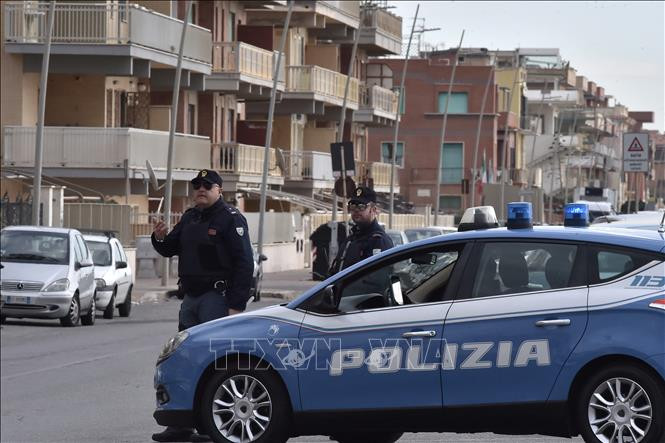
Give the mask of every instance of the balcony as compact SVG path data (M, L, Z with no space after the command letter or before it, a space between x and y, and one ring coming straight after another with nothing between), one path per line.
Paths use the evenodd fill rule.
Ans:
M402 18L382 9L374 8L362 9L360 16L361 20L361 31L359 45L362 45L370 56L382 56L390 54L400 54L402 42Z
M273 76L275 63L279 52L265 50L243 42L222 42L213 44L213 63L211 76L206 78L206 90L220 91L234 94L243 99L269 99L273 84ZM284 61L281 62L278 78L277 89L282 92L285 87L285 72Z
M390 192L390 185L391 165L387 163L372 162L360 161L356 160L356 175L354 178L357 183L366 182L369 178L373 183L373 187L376 192ZM395 169L394 184L394 192L399 193L399 172L401 168L397 167Z
M335 33L339 30L346 34L346 27L357 29L359 24L360 10L359 1L335 0L324 1L318 0L296 0L293 9L291 23L291 27L301 27L331 31ZM268 9L260 9L253 5L248 4L246 10L248 25L270 26L283 24L288 7L284 5L275 5Z
M286 99L306 99L313 100L336 106L342 106L347 76L337 72L328 69L313 65L307 66L287 66L287 72L288 76L286 90L287 94ZM351 77L347 100L347 107L354 110L358 109L359 95L359 80Z
M265 147L245 144L234 142L228 142L212 145L212 167L224 174L225 190L232 191L238 186L238 182L245 183L261 183L261 176L262 176ZM281 185L283 182L283 172L278 165L274 147L269 149L270 155L268 171L268 183ZM228 181L231 186L226 186Z
M150 63L156 63L176 67L178 51L183 21L153 11L135 4L78 2L56 2L51 52L50 71L60 73L83 73L150 77ZM41 65L42 46L46 39L47 19L49 4L42 2L8 2L4 4L5 10L4 39L7 52L25 54L24 61L26 72L39 72ZM212 50L210 30L189 24L184 48L183 69L200 74L209 74ZM189 80L186 74L183 80Z
M324 181L329 182L326 187L332 187L333 178L331 157L330 153L314 151L305 151L301 152L284 152L284 156L286 168L285 174L287 179L291 180L308 181Z
M398 94L388 89L375 85L368 87L362 83L360 90L360 100L359 109L354 112L353 118L354 122L362 123L368 126L392 126L395 120L398 102Z
M150 160L155 169L166 169L168 142L168 132L128 128L60 127L44 127L44 140L43 165L45 169L54 168L46 175L63 176L72 176L71 170L77 169L76 176L95 178L125 178L124 164L127 159L129 169L145 170L146 160ZM4 126L4 154L1 165L23 168L34 167L36 127ZM178 170L196 170L210 167L210 142L208 137L182 134L175 134L174 164ZM191 172L187 171L185 175L191 179ZM70 172L65 172L62 168L67 168Z

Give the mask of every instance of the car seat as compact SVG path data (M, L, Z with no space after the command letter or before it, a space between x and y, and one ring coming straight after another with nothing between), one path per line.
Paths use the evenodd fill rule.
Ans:
M525 292L531 290L528 286L529 278L528 269L525 257L520 251L512 250L502 251L499 261L499 275L503 283L506 288L503 292L503 294Z

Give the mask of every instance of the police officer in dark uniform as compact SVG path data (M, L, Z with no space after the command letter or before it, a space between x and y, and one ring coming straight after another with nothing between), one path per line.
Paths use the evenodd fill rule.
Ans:
M193 186L195 206L184 213L179 223L167 234L167 228L163 221L156 222L152 237L152 244L156 251L164 257L179 256L178 271L184 295L179 314L179 331L211 320L242 312L249 298L254 265L253 256L246 219L238 210L225 203L222 197L222 179L214 170L201 170L191 182ZM165 431L151 436L156 441L190 441L193 429L168 427Z
M376 202L376 193L368 187L360 186L355 189L353 197L349 200L348 208L354 223L351 229L351 234L339 251L330 269L330 276L364 259L393 247L392 241L377 221L378 209Z

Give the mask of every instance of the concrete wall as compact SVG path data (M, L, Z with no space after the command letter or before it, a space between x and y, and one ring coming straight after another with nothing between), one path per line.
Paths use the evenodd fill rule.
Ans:
M336 141L336 128L316 128L314 120L310 122L309 121L304 129L303 151L304 150L326 152L330 152L330 144Z
M306 47L306 65L316 65L336 72L340 72L340 53L338 45L322 45L308 44Z
M104 76L90 75L76 75L50 74L48 80L45 120L46 126L71 126L106 127L106 80Z

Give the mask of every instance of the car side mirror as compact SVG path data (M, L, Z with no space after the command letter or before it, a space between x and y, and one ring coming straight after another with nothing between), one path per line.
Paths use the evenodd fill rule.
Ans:
M332 312L337 312L340 301L340 296L334 285L328 285L324 290L323 294L322 303L323 307Z
M267 256L263 255L265 254L260 254L259 257L259 262L267 261L268 260Z
M127 262L123 261L119 261L117 262L116 263L116 269L122 269L127 268Z

